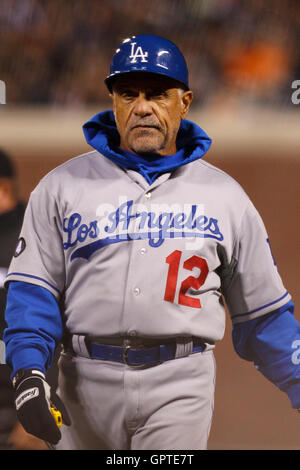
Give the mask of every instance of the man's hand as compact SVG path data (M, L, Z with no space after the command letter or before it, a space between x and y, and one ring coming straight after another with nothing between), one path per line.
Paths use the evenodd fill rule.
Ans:
M71 421L64 405L56 393L52 390L46 381L43 373L37 370L29 369L31 370L19 370L14 377L13 382L15 393L15 402L18 419L26 431L31 434L54 445L57 444L61 437L61 433L51 412L51 407L55 408L61 413L63 424L70 426Z

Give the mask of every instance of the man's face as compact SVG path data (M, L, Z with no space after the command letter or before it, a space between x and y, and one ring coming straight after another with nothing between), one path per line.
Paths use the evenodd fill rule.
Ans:
M150 154L157 153L161 155L170 155L176 153L176 138L181 120L187 115L193 96L192 91L184 91L176 87L177 83L166 77L139 72L120 76L113 85L113 90L111 95L116 123L120 137L120 148L138 154Z

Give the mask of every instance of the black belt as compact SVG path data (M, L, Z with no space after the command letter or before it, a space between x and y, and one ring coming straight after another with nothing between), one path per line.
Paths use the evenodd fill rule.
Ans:
M145 342L148 342L148 346L138 346L135 344L131 344L119 346L117 345L103 344L94 340L94 339L86 336L84 340L88 353L89 358L94 359L117 362L125 364L132 367L145 366L149 366L161 363L170 360L175 359L176 355L177 344L176 340L168 341L163 344L156 344L150 345L149 340ZM203 339L195 338L189 340L193 341L193 346L190 354L202 352L206 349L206 345ZM124 339L119 340L123 345L124 343Z

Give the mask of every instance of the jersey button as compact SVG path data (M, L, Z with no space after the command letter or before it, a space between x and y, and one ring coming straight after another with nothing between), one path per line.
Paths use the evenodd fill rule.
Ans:
M140 289L137 287L136 286L133 290L133 292L136 296L140 294Z
M150 197L151 199L151 194L152 193L149 192L145 193L145 197L149 199Z
M146 248L141 248L140 251L140 252L143 256L146 252Z
M137 336L137 331L136 330L132 330L130 331L129 332L129 336L133 337Z

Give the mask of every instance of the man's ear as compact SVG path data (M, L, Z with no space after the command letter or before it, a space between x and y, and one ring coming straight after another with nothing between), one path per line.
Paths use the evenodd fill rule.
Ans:
M181 95L181 119L184 119L187 115L189 111L189 109L193 99L193 92L190 90L186 91L184 91Z
M109 94L110 99L111 97L112 102L113 112L115 116L115 97L113 92L112 92L110 93Z

